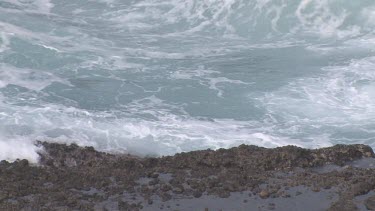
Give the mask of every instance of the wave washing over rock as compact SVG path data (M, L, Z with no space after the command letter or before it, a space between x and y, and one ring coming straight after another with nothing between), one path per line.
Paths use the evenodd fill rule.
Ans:
M176 153L209 148L214 149L227 148L244 144L252 144L265 147L276 147L290 144L310 148L324 147L336 144L367 144L374 148L375 134L375 34L375 2L371 0L352 1L332 0L190 0L146 0L132 1L110 0L91 1L43 0L1 0L0 5L0 159L14 160L18 158L24 158L37 163L39 148L34 145L34 140L62 143L76 143L81 146L92 146L97 150L111 152L129 152L136 155L172 155Z

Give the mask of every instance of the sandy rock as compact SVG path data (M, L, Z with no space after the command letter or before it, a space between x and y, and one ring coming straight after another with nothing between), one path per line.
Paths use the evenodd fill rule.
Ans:
M263 199L267 198L271 195L270 194L267 190L261 190L261 193L260 191L259 196Z

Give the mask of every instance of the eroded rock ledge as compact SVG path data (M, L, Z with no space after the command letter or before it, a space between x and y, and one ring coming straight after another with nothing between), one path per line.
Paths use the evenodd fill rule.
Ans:
M254 146L243 145L229 149L195 151L158 158L141 158L129 155L116 155L98 152L91 147L82 148L75 145L66 145L42 142L37 142L46 149L40 156L40 165L30 165L27 160L19 160L12 163L0 161L0 209L31 210L137 210L141 209L150 210L161 209L188 210L186 203L193 203L200 198L209 197L213 202L227 198L236 193L242 194L242 207L267 210L272 209L280 210L279 199L299 200L298 195L304 195L303 191L290 192L291 188L295 187L318 194L322 192L331 193L330 197L317 200L327 200L329 206L323 209L336 210L355 210L361 207L371 208L375 201L370 195L360 204L352 200L356 197L371 193L375 186L375 168L362 168L351 165L353 161L366 158L370 160L375 157L372 149L365 145L337 145L332 147L311 150L292 146L270 149ZM195 209L212 209L206 203L204 208L196 205ZM258 200L256 207L250 200ZM328 166L330 170L321 170Z

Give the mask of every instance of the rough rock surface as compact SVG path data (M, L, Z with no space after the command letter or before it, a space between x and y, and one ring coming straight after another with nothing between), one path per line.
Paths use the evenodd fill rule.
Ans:
M293 197L286 191L292 187L303 186L317 192L334 188L339 197L333 202L329 210L356 210L357 206L353 201L354 197L366 194L375 189L375 169L345 166L349 162L364 158L374 158L374 153L369 146L361 145L338 145L331 147L312 150L291 146L270 149L254 146L242 145L231 149L207 150L197 151L156 158L142 158L134 156L109 154L95 151L92 147L81 148L76 145L65 145L43 142L37 142L46 149L40 155L40 162L37 166L29 164L27 160L20 160L10 163L6 161L0 161L0 210L135 210L139 210L146 206L151 206L156 198L162 202L166 202L183 197L199 198L203 196L211 195L219 198L228 198L232 193L241 192L249 192L249 197L258 197L262 200ZM326 171L315 170L328 165L342 166L342 168ZM373 207L373 198L365 202L367 207ZM271 202L267 209L277 209L277 204ZM304 193L296 192L295 197ZM160 209L169 209L163 205ZM247 199L242 203L247 203Z

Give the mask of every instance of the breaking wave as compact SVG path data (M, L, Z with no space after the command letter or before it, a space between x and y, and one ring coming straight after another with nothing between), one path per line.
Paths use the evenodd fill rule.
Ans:
M92 1L42 0L2 0L0 7L0 159L26 158L36 163L39 148L34 145L34 140L42 140L93 146L104 151L125 151L140 155L169 155L178 152L209 148L231 147L242 143L273 147L291 144L306 147L320 147L340 143L364 143L373 146L375 139L375 56L374 52L375 40L375 2L371 0L352 2L341 0L217 0L151 0L131 1L109 0Z

